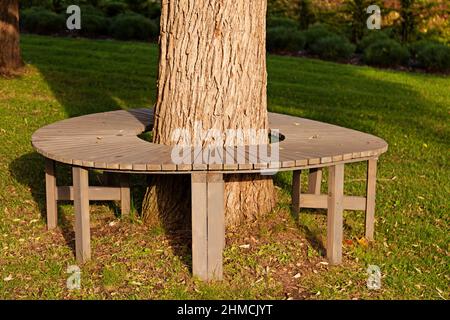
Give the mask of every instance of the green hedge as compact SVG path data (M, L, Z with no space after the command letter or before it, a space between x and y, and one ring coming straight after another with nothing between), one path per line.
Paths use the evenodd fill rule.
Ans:
M282 17L273 17L273 16L267 18L267 28L273 28L282 27L291 29L295 29L299 28L299 23L294 20L288 18Z
M64 32L66 29L66 20L65 16L53 12L44 8L38 7L28 9L21 11L21 26L24 31L32 33L49 35L50 34L56 34Z
M81 6L81 30L72 30L70 34L87 36L91 37L108 36L121 40L145 40L156 39L159 34L159 22L134 13L127 13L111 18L107 17L101 10L92 6ZM66 22L68 15L55 13L47 9L39 7L35 7L21 11L21 29L26 32L49 35L54 34L64 34L68 33Z
M359 52L363 52L371 45L376 42L384 40L388 40L389 38L388 34L382 31L376 30L372 30L374 31L370 31L370 33L362 38L362 39L358 44L357 48Z
M135 39L139 40L143 40L156 39L159 33L159 29L157 23L140 15L134 14L125 14L117 16L113 19L111 24L110 31L111 36L117 39L124 40Z
M334 35L334 33L330 31L330 29L326 26L322 24L317 24L312 26L304 32L305 40L305 48L310 49L315 43L321 39Z
M81 21L81 27L80 34L87 36L109 36L109 30L111 22L109 18L101 16L93 15L89 15L83 14Z
M104 13L105 14L110 17L119 16L117 15L123 14L127 11L128 7L126 3L109 0L110 1L105 1L100 4L100 7Z
M288 51L293 52L303 50L305 46L306 41L305 37L303 33L296 29L285 27L272 27L267 30L267 50L270 52L284 51Z
M312 44L310 49L312 53L317 54L321 58L327 60L332 60L336 61L349 59L355 51L355 46L348 41L348 39L338 35L330 35L319 39Z
M431 42L422 43L422 44L415 48L415 58L419 67L424 68L431 71L446 72L450 71L450 47L439 43Z
M367 64L376 66L389 67L393 67L407 64L409 60L410 54L407 48L400 45L397 41L390 39L386 39L384 40L379 40L375 42L368 46L364 52L364 60Z

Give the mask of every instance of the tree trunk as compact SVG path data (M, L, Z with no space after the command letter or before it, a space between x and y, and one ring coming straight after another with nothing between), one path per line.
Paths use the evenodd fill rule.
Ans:
M223 133L228 129L243 130L244 134L242 141L228 141L226 145L249 144L251 138L248 129L268 129L267 102L266 42L265 36L267 0L162 0L162 9L160 43L160 56L157 103L155 109L154 142L169 145L178 144L172 138L173 131L179 128L187 130L190 138L194 140L194 127L201 123L202 129L216 129ZM226 222L228 226L235 226L246 220L253 220L273 209L276 200L272 178L257 174L225 175L225 188ZM190 223L190 189L188 176L171 176L166 175L153 177L144 200L143 211L144 218L148 221L161 223L168 229L184 226L188 227ZM203 146L209 143L202 141Z
M23 65L20 53L20 42L19 19L19 0L1 0L0 5L0 74L7 75L15 75Z

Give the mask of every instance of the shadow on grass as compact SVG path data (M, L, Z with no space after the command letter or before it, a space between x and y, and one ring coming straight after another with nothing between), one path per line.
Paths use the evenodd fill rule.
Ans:
M28 187L34 200L38 205L42 220L46 222L46 205L44 164L44 160L42 156L35 152L23 155L9 164L9 170L14 179L23 185ZM58 225L61 230L66 243L72 250L75 255L74 231L72 223L68 221L65 215L58 206ZM57 176L61 178L59 180L67 181L68 179L67 168L60 168L58 165L57 172ZM64 185L68 185L68 183L64 183Z
M306 239L309 243L321 256L325 256L326 254L326 249L319 233L315 231L310 227L304 224L298 223L297 224L298 229L302 231L304 234ZM307 211L303 209L300 214L319 214L326 215L326 211L322 210L309 210Z

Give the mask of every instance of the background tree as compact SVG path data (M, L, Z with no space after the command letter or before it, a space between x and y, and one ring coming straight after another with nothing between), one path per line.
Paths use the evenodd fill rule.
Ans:
M417 13L413 12L418 8L415 8L415 0L400 0L401 6L400 10L401 24L401 39L404 43L410 41L415 34L417 30L417 24L416 17Z
M381 9L384 15L384 8L383 1L379 0L346 0L344 4L344 10L343 10L346 15L346 22L350 25L351 33L351 40L356 43L358 43L368 31L367 24L367 20L369 17L369 13L367 13L367 8L371 5L378 5Z
M312 22L313 22L314 16L312 12L311 5L311 0L299 0L299 16L300 28L303 30L307 29Z
M194 123L201 120L204 129L216 129L223 132L227 129L268 129L267 104L266 37L266 21L267 1L231 0L220 1L198 0L181 1L173 0L162 0L158 93L155 111L154 142L169 145L176 144L172 139L172 132L178 128L187 129L194 139ZM269 212L275 206L275 194L272 178L256 174L244 176L225 175L225 185L226 219L227 225L236 225L245 220L254 219ZM144 218L148 221L161 223L169 230L175 226L188 226L190 219L190 196L189 177L155 176L150 183L143 205ZM248 145L250 137L246 134L243 142Z
M20 42L19 19L19 0L2 0L0 3L0 74L7 75L16 74L23 65L20 52Z

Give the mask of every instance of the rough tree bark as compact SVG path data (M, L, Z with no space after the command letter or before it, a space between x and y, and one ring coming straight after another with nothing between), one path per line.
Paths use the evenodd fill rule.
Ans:
M249 138L245 132L246 129L268 129L267 100L267 86L265 34L267 0L162 0L162 9L160 43L160 55L157 102L155 110L154 143L172 145L177 142L172 140L172 132L178 128L187 129L193 139L195 122L201 122L204 129L217 129L223 132L227 129L244 129L244 144L248 144ZM272 178L258 175L225 175L226 224L233 227L246 220L252 220L271 211L275 204L275 194ZM190 207L190 196L189 177L171 176L153 177L145 198L143 209L144 217L149 221L161 223L168 228L183 226L189 227Z
M0 74L5 75L13 75L17 73L23 65L20 52L20 42L19 19L19 0L1 0L0 3Z

